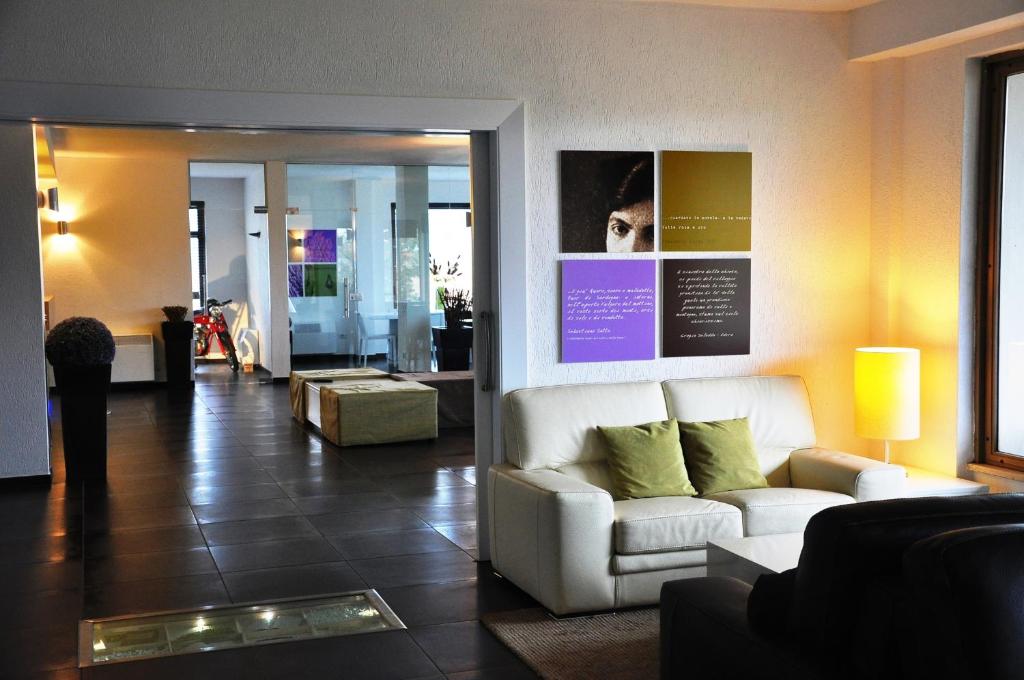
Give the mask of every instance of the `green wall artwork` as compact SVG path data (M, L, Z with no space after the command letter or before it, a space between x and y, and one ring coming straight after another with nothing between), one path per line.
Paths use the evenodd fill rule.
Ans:
M304 275L304 297L337 297L337 264L306 264Z

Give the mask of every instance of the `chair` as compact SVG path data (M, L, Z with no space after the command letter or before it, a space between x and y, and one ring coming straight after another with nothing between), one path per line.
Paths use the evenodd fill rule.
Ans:
M365 367L367 365L368 343L373 340L387 340L388 344L387 355L388 364L392 365L397 340L396 335L392 332L391 315L365 315L361 312L357 312L357 318L359 333L359 350L361 365ZM388 331L384 333L371 333L368 328L367 321L368 319L371 327L378 321L382 320L388 323Z
M918 651L918 678L952 677L968 679L1007 680L1020 678L1024 664L1024 613L1020 605L1024 596L1024 574L1020 567L1024 560L1024 524L979 527L948 532L915 543L904 555L904 580L911 590L911 627Z
M1006 641L993 640L978 653L994 656L993 648L1012 644L1018 646L1022 634L1021 613L1011 611L1024 587L1015 556L1024 554L1019 533L1005 536L997 529L977 533L977 549L963 549L960 561L950 559L948 537L979 527L1004 527L1024 522L1024 494L985 496L916 498L854 504L825 509L812 518L805 531L803 548L797 569L760 577L753 588L733 578L703 578L665 583L661 594L661 677L665 680L691 676L709 680L734 678L767 679L799 678L842 679L881 678L1007 678L1020 676L987 672L1007 667L997 662L970 667L966 656L974 653L969 641L998 622L1003 623ZM1005 551L984 551L991 541L1000 541ZM970 672L950 675L955 661ZM1020 648L1006 658L1024 661ZM1005 603L993 592L1003 587ZM945 663L935 655L957 656ZM943 626L956 617L957 626Z

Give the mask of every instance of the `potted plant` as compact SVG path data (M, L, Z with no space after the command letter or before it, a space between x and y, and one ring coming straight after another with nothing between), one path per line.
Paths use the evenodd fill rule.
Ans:
M445 321L445 328L432 328L433 337L437 353L438 371L468 370L473 338L473 330L469 323L472 316L472 301L467 290L445 289L441 297Z
M192 351L194 336L194 322L185 318L189 310L183 306L163 306L162 310L167 319L161 324L164 346L167 387L173 390L181 390L192 386Z
M444 295L449 286L453 284L463 274L460 270L460 264L461 254L452 261L446 261L443 266L431 256L430 261L429 269L436 288L436 306L443 309L444 305Z
M105 325L96 319L84 317L71 317L56 325L48 334L45 346L46 356L53 367L55 380L61 399L61 417L66 478L71 483L105 479L107 446L107 395L110 387L111 365L115 355L115 344L112 334Z

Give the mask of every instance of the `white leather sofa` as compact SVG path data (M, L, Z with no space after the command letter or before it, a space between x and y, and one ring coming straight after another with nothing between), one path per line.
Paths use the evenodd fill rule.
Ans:
M673 380L660 383L587 384L521 389L505 396L505 442L507 463L491 467L488 476L493 567L556 614L603 610L656 603L663 581L706 575L706 542L710 539L803 531L811 515L832 505L902 496L905 485L904 469L858 456L817 448L813 420L804 382L797 376ZM706 497L669 497L613 501L606 459L608 451L596 427L639 424L671 418L691 422L748 417L767 488L719 493Z

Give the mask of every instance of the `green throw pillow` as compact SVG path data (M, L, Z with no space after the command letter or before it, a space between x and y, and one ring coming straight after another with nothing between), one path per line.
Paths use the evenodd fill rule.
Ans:
M702 496L727 491L746 489L764 488L768 486L767 481L761 472L747 418L729 420L687 423L680 422L679 427L685 464L693 484Z
M613 488L613 497L617 500L666 496L695 496L697 492L689 480L683 460L676 419L635 426L611 427L597 427L611 449L608 461Z

